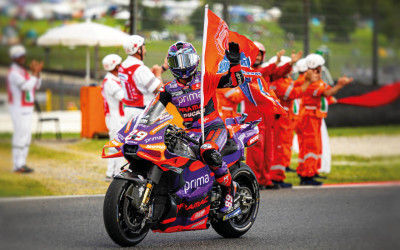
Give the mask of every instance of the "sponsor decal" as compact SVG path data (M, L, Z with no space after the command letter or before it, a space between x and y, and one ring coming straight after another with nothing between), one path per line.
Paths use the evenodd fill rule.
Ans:
M177 204L177 209L180 210L180 209L191 210L199 207L203 205L208 203L208 198L210 197L206 196L203 200L187 205L189 204L182 203L178 205Z
M198 104L194 104L194 105L186 107L179 107L179 111L183 113L189 112L193 111L198 110L200 109L200 105Z
M207 213L208 215L209 207L209 206L196 213L191 217L191 221L192 221L196 220L206 215Z
M145 149L160 149L162 150L166 148L167 147L163 145L159 145L149 144L145 146Z
M259 134L258 134L254 136L250 139L248 144L250 145L256 142L256 140L257 142L259 138Z
M148 123L148 119L142 118L140 121L141 124L147 124Z
M193 90L199 90L201 88L201 84L199 83L197 83L191 86L192 91Z
M199 110L196 111L188 113L185 113L183 114L183 118L189 118L197 116L201 114L201 111Z
M191 102L197 100L201 98L201 93L200 91L196 91L198 92L188 94L183 96L178 99L178 104L181 105L182 103Z
M185 193L191 189L199 187L204 185L205 184L209 183L209 181L210 179L208 174L205 174L205 175L192 180L190 182L186 182L184 188Z
M238 209L233 212L229 214L224 216L223 219L223 221L228 220L234 217L239 215L241 212L240 206Z
M145 144L146 143L157 140L160 140L164 137L160 136L154 136L156 137L149 138L145 140Z
M191 228L192 229L200 226L206 223L206 219L205 219L201 221L192 225Z
M173 92L171 93L172 97L175 97L183 94L184 93L181 89L180 91Z
M155 134L163 128L171 123L171 120L170 120L168 121L167 121L157 126L157 127L150 131L150 135L154 135Z

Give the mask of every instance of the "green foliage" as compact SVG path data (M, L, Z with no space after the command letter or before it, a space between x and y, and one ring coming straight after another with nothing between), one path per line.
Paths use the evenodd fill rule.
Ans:
M282 15L279 21L280 26L288 33L293 33L296 39L302 38L302 36L304 32L303 25L304 21L303 2L301 1L284 1L281 6Z
M204 18L204 5L199 7L192 13L192 14L190 17L190 23L194 28L194 33L196 38L200 38L203 34Z
M326 32L335 34L337 41L348 42L349 40L350 33L354 31L356 27L356 17L355 19L356 10L354 7L354 1L350 0L346 1L346 6L341 5L343 4L338 4L337 0L325 0L321 7L322 11L325 17L325 21L324 30Z
M165 11L165 7L152 7L154 8L143 6L142 9L142 29L145 31L153 31L153 30L158 31L162 31L166 28L165 22L162 17Z

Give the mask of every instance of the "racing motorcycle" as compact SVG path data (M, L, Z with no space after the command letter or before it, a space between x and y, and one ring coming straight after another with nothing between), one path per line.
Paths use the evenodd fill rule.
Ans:
M244 234L252 227L257 215L259 204L259 186L253 171L243 162L245 148L253 145L258 141L259 131L257 126L260 120L245 123L246 115L225 120L229 138L221 152L224 160L227 164L233 179L238 185L237 191L232 209L226 213L220 213L222 191L209 167L200 160L200 149L201 133L193 132L188 133L177 125L173 115L169 114L165 108L160 102L154 101L139 115L131 119L117 134L116 138L106 144L103 148L102 158L125 157L128 162L114 178L107 191L104 202L103 213L104 223L109 236L113 241L121 246L133 246L141 242L150 230L160 233L167 233L208 229L211 225L218 234L226 238L236 238ZM111 148L117 149L118 153L106 155L106 151Z

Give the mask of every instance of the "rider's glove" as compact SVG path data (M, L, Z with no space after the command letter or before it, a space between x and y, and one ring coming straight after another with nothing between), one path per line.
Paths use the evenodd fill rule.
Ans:
M230 62L231 66L234 66L240 64L240 55L239 44L238 44L234 42L230 42L229 45L229 50L230 51L226 50L225 51L226 56Z

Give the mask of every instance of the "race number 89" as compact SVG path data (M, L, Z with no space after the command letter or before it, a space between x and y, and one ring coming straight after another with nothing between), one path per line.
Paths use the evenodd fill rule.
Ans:
M133 135L136 135L134 139L132 140L136 141L140 141L144 139L148 134L147 132L143 131L139 131L136 129L133 130L133 131L129 133L129 134L126 138L126 140L131 140Z

